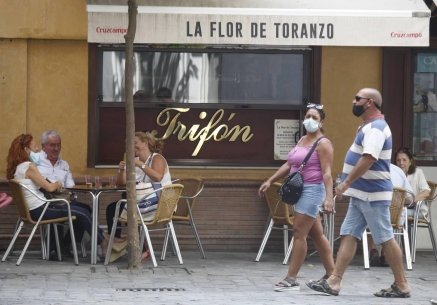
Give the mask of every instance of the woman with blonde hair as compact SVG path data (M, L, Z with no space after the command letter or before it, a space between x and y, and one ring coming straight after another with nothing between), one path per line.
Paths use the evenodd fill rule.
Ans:
M163 150L164 142L156 139L153 134L147 132L136 132L135 135L134 147L135 155L135 172L136 182L149 182L153 184L161 184L162 187L171 184L171 178L169 169L165 158L161 155ZM117 202L110 203L106 209L106 213L108 232L111 232L114 222L114 216ZM125 170L126 166L126 161L120 161L119 166L119 170L117 176L117 185L126 185L126 174ZM117 229L114 236L121 237L121 229ZM143 254L142 258L147 258L151 255L147 250ZM120 208L120 215L123 210L125 204L123 202ZM116 226L120 226L119 222Z

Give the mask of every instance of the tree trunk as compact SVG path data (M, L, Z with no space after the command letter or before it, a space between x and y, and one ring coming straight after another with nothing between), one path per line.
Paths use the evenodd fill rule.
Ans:
M127 201L128 241L128 268L129 270L142 268L137 222L138 218L136 204L136 184L134 155L135 121L133 99L133 44L135 39L137 18L138 8L136 0L128 0L128 13L129 21L127 34L124 36L125 40L125 73L126 129L126 180Z

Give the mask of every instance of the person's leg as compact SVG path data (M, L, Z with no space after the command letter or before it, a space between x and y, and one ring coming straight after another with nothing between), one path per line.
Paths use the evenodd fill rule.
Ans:
M371 234L368 234L367 236L368 244L369 258L370 266L378 266L382 265L381 262L382 258L381 258L380 259L379 253L373 240L373 238ZM381 257L382 257L383 253L381 251Z
M335 267L331 247L329 241L323 233L323 227L319 217L318 217L313 224L309 232L309 236L311 237L314 242L317 251L321 259L323 265L326 271L326 273L329 277L332 274Z
M288 271L287 276L295 281L298 273L305 259L307 252L307 237L309 232L315 221L315 219L309 216L301 214L296 212L294 215L294 219L293 232L294 242Z
M84 231L83 227L79 226L74 226L74 221L73 223L75 239L76 243L80 243L82 241L83 235L85 231ZM70 206L76 206L86 210L91 214L92 214L92 208L87 204L79 202L75 200L74 200L70 202ZM64 237L63 244L66 250L67 248L69 253L69 251L71 242L71 237L70 230L68 229Z
M383 249L393 273L395 285L404 293L410 293L410 288L405 276L403 267L401 250L394 238L393 231L390 220L390 215L389 206L373 206L371 208L374 221L369 221L369 227L373 235L374 235L375 243L382 244ZM376 294L378 297L384 293L381 291ZM390 292L393 288L387 288L385 292Z
M112 202L107 206L106 210L106 214L107 226L108 234L111 234L111 231L114 224L114 219L116 208L116 206L117 202ZM116 237L120 238L121 236L121 229L116 229L115 236ZM125 205L124 201L123 203L120 204L119 216L120 216L122 212ZM118 227L121 225L117 220L116 226Z

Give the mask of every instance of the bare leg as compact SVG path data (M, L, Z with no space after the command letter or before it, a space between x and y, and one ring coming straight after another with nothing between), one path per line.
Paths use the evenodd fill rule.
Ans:
M316 249L321 259L323 265L326 271L326 274L330 276L333 273L335 266L329 241L323 233L323 228L321 223L320 218L317 218L314 223L309 232L309 236L313 239Z
M382 245L384 252L387 257L394 276L394 281L401 291L408 294L411 290L409 285L406 279L403 267L402 258L402 253L400 248L394 238L393 238L388 241L383 243ZM391 291L391 288L388 288L387 291Z
M341 281L344 274L350 262L354 256L356 251L357 246L357 242L356 238L350 235L342 236L340 248L338 252L334 271L332 275L328 278L327 282L331 289L338 292L341 288Z
M293 233L294 241L289 268L287 275L290 279L296 280L297 275L305 259L307 251L307 237L309 232L315 221L315 219L306 215L295 212L294 217Z

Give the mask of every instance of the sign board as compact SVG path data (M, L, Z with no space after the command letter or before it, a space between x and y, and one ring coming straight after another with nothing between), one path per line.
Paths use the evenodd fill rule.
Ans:
M287 160L288 153L296 146L296 141L300 138L295 136L299 133L299 129L300 127L299 120L295 120L277 119L274 125L274 160Z
M417 56L417 72L426 72L437 73L437 54L433 53L419 53Z

